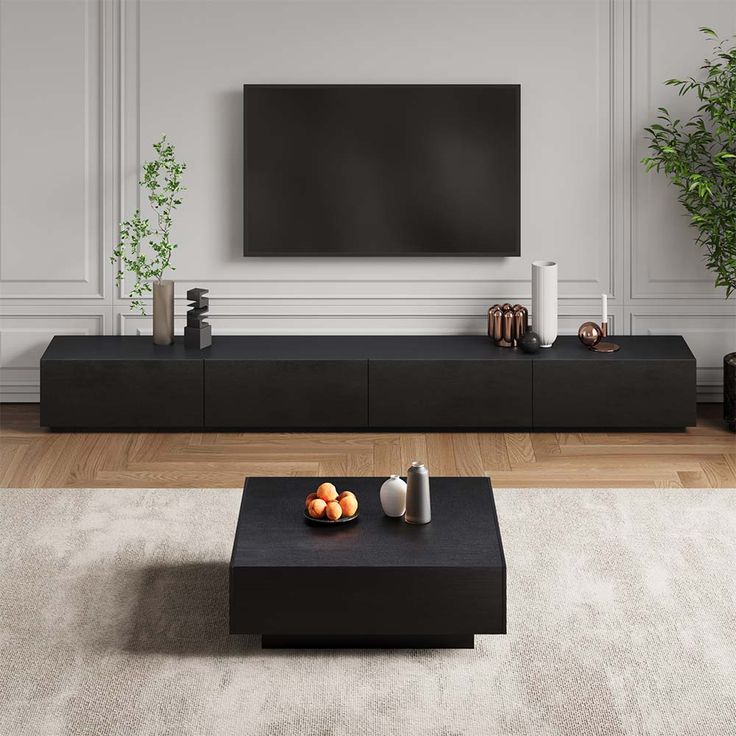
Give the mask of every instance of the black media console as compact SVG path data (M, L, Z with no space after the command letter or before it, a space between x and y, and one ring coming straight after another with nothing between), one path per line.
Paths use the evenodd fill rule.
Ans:
M583 347L576 337L561 336L551 348L529 356L515 349L497 348L484 336L217 336L208 350L187 350L180 338L171 346L155 346L149 337L107 336L92 337L56 336L41 359L41 425L59 429L89 428L354 429L537 429L678 428L695 424L696 360L681 336L615 336L622 350L611 354L594 353Z

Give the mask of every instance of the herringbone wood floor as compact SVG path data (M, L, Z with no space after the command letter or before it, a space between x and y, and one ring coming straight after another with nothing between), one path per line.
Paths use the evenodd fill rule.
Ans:
M39 427L37 404L7 404L0 406L0 487L238 487L246 475L299 475L327 477L342 475L386 475L404 471L413 459L425 460L433 475L490 475L496 487L642 487L653 486L698 487L736 487L736 436L727 431L721 419L722 405L699 405L697 427L669 433L221 433L184 432L180 433L52 433Z

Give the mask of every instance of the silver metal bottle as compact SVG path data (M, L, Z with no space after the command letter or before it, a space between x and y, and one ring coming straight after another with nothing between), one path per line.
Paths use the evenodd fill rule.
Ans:
M404 518L407 523L420 525L429 523L431 519L430 488L428 470L422 462L414 461L407 472L406 512Z

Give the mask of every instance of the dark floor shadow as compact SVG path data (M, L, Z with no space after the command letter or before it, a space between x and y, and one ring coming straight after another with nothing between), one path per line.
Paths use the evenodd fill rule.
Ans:
M260 635L229 635L229 603L228 599L229 577L228 561L207 561L209 562L143 566L122 571L116 593L130 605L124 606L129 612L118 633L116 647L133 654L161 654L186 657L230 656L241 657L255 654L288 658L299 652L308 653L311 659L350 657L358 650L367 656L380 656L384 649L262 649ZM391 650L404 653L395 656L408 656L424 660L447 655L447 650Z
M190 656L241 656L251 651L261 651L261 636L230 635L228 629L228 564L225 560L209 562L147 566L127 571L125 586L135 598L135 605L132 604L127 636L123 638L125 651L133 653L157 653Z

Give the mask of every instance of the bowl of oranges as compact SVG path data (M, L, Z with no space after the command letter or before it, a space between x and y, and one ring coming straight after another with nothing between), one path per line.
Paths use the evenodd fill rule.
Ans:
M306 496L304 513L305 517L309 522L328 525L333 524L340 524L353 521L358 517L358 500L354 493L348 490L338 493L335 485L329 482L324 482L312 493Z

